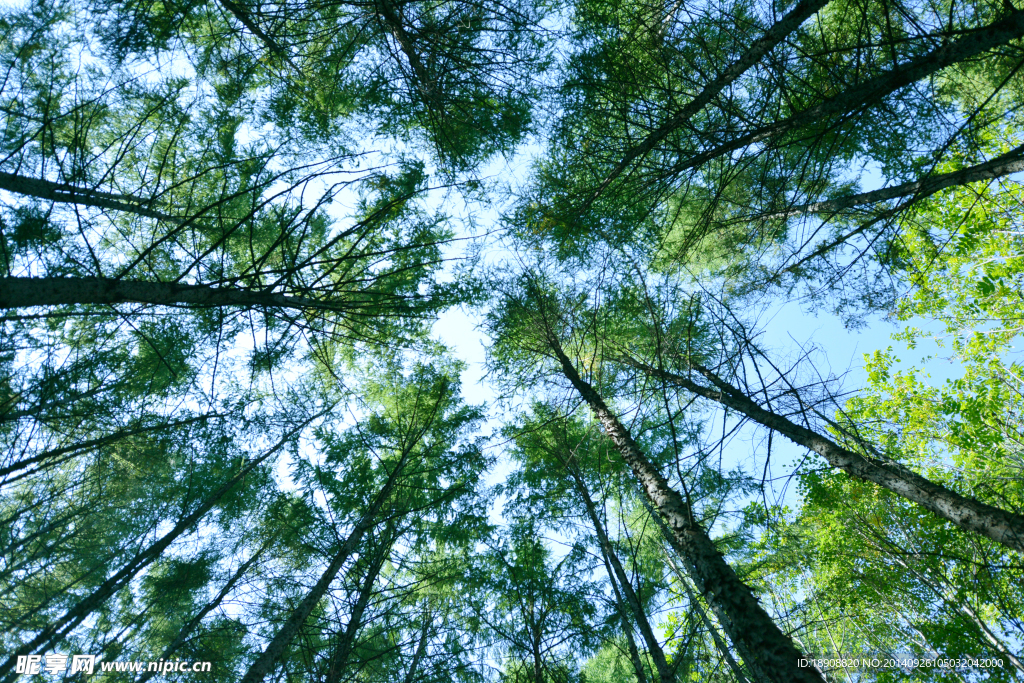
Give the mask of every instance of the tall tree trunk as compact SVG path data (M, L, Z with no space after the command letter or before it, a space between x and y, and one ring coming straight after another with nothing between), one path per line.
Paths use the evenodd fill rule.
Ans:
M706 368L691 363L691 367L710 381L716 388L705 387L684 376L660 370L628 359L628 364L638 368L648 375L683 388L697 395L714 400L787 437L792 441L821 455L831 465L855 477L872 482L927 509L964 530L982 535L1018 552L1024 552L1024 517L959 494L925 478L899 463L864 456L840 446L830 439L760 406L742 392Z
M418 643L408 670L403 680L403 683L413 683L417 671L426 649L429 632L433 616L427 609L424 609L423 622Z
M358 546L366 532L371 528L378 513L390 494L411 454L411 449L407 449L389 476L387 481L367 510L356 523L348 537L331 561L317 582L284 622L264 651L250 666L240 683L261 683L287 649L319 601L325 594L341 568Z
M676 173L701 166L711 160L754 144L763 143L803 126L833 116L848 114L879 102L885 97L915 82L928 77L949 66L967 60L991 49L1024 36L1024 11L1016 11L1003 19L974 31L957 41L945 43L940 47L859 84L785 119L778 120L742 135L738 135L723 144L690 157L673 168Z
M811 682L822 683L823 679L812 669L799 666L803 656L759 604L749 587L743 584L716 547L704 528L696 521L688 504L643 454L626 428L610 410L592 386L582 379L556 339L549 335L548 344L560 363L564 374L591 409L654 505L663 516L671 532L677 549L681 551L696 584L744 659L759 678L778 683Z
M793 206L787 209L749 217L743 220L758 219L774 219L807 214L834 214L853 207L914 195L915 200L922 200L946 188L982 181L991 180L1024 170L1024 144L988 161L955 171L931 176L894 186L834 199ZM830 243L829 248L836 245Z
M389 0L375 0L377 4L378 14L384 24L391 33L400 49L406 57L412 70L417 89L428 105L439 106L438 93L436 86L428 71L424 65L417 50L413 39L405 28L404 19Z
M803 0L766 31L764 35L752 43L746 52L728 66L696 96L666 122L653 131L638 144L627 151L601 184L591 199L595 198L637 158L646 155L674 131L680 129L726 88L763 58L806 20L827 4L830 0Z
M684 589L692 609L697 612L698 616L712 637L716 646L735 676L738 683L747 683L746 677L733 656L727 644L722 638L717 628L708 617L703 607L695 598L690 589L689 580L677 566L672 557L668 555L667 560L670 568L677 577ZM643 504L651 515L665 540L674 548L674 540L670 531L662 518L652 507L649 500L642 499Z
M543 683L543 663L540 648L540 643L539 628L535 628L533 633L532 644L533 661L534 669L534 678L533 683Z
M672 683L675 677L666 659L662 648L655 635L638 597L608 538L585 483L574 465L570 463L567 468L582 498L589 516L597 534L602 553L617 579L635 621L640 630L659 676L661 683Z
M224 417L224 414L211 413L177 421L172 421L162 424L119 430L105 436L49 450L0 468L0 478L29 467L34 464L47 461L45 465L39 467L27 473L23 473L17 477L3 481L4 485L8 485L27 475L36 473L42 469L54 466L80 454L131 436L187 425L217 417Z
M174 306L252 306L286 308L331 308L330 304L312 299L238 287L217 287L206 285L191 285L172 282L157 282L91 277L46 277L40 278L6 277L0 279L0 309L81 304L113 304L127 302Z
M139 197L110 193L92 189L4 172L0 172L0 189L14 193L38 198L60 203L72 203L80 205L126 212L179 224L184 223L182 219L151 208L153 202Z

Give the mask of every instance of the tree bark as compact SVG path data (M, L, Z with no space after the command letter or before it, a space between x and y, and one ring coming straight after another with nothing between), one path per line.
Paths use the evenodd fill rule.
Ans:
M34 197L60 203L72 203L84 206L121 211L166 221L180 225L184 220L148 207L152 202L141 198L78 187L73 185L34 178L4 172L0 172L0 189L17 194Z
M648 683L643 663L638 650L630 623L627 618L627 611L615 578L615 574L605 554L604 562L615 598L616 605L619 615L631 660L634 668L638 683Z
M233 575L213 599L198 612L189 622L184 625L175 638L162 652L159 659L169 660L171 655L188 639L206 616L220 605L233 588L249 569L255 563L271 544L267 542L252 555L249 560L240 565ZM154 671L147 670L135 683L145 683L158 674Z
M413 683L418 668L426 649L428 638L429 630L432 620L432 616L429 611L425 609L423 617L424 622L421 630L420 637L409 668L403 680L403 683Z
M1024 516L1012 513L957 493L925 478L899 463L864 456L840 446L830 439L760 406L740 391L704 367L691 363L692 368L707 378L716 388L705 387L684 376L660 370L628 359L626 363L641 370L647 375L681 387L695 394L716 401L785 436L792 441L821 455L831 465L855 477L875 483L906 499L918 504L966 531L982 535L1015 551L1024 552Z
M93 277L45 277L41 278L7 277L0 279L0 309L63 305L135 303L175 306L246 306L288 308L331 308L330 304L303 297L294 297L272 292L233 287L215 287L207 285L192 285L169 282L154 282Z
M807 214L834 214L850 208L911 195L918 201L950 187L981 181L992 180L1024 170L1024 144L989 161L956 171L932 176L890 187L839 198L795 206L782 210L751 217L758 219L775 219Z
M647 496L663 516L696 584L744 659L760 678L778 683L810 682L822 683L823 679L813 669L801 667L799 663L803 656L759 604L749 587L743 583L724 559L703 527L696 521L688 504L644 455L626 428L610 410L592 386L582 379L556 339L549 336L548 343L561 365L563 373L591 409L642 486Z
M746 677L719 632L716 626L711 622L702 606L695 600L689 585L689 581L679 569L670 556L666 559L670 567L679 580L684 589L691 606L696 612L715 642L716 647L722 655L735 676L738 683L747 683ZM674 541L671 533L661 516L652 508L649 500L643 499L642 501L667 542L674 547Z
M413 39L406 30L402 18L388 0L377 0L379 11L379 15L385 25L392 34L400 49L407 58L414 77L417 82L417 88L427 103L434 106L438 105L437 98L437 89L432 78L423 63L415 47Z
M354 646L356 635L362 623L363 616L372 596L376 580L391 549L391 530L386 534L389 538L384 542L368 568L347 625L331 658L326 680L330 683L338 683L341 679L342 675Z
M539 626L534 625L534 631L532 635L533 672L534 676L533 683L543 683L543 663L540 649L541 647Z
M698 167L713 159L750 145L764 142L802 126L830 116L848 113L876 103L891 93L937 72L946 67L960 62L993 48L1024 36L1024 11L1015 11L1006 18L975 31L958 41L947 43L927 54L909 61L787 118L756 129L711 149L691 157L671 170L675 173Z

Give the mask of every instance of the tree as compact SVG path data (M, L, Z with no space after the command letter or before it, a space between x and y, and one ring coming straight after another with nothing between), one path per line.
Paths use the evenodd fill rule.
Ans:
M520 493L535 505L506 506L506 515L539 517L544 514L537 507L545 507L557 516L549 522L554 528L564 529L566 518L581 517L583 524L593 531L595 539L584 539L588 545L595 545L611 589L614 611L618 616L636 678L641 683L646 683L648 664L642 657L633 636L637 630L659 680L670 683L676 680L675 672L668 662L661 643L655 634L648 611L657 588L656 579L644 577L633 562L634 574L638 574L638 586L634 588L634 580L624 566L588 485L604 486L601 474L606 474L607 449L591 443L586 426L546 405L537 405L523 422L508 431L518 446L513 453L523 469L509 478L509 490L526 489ZM567 480L552 475L560 471L566 472Z
M639 447L633 436L590 383L583 378L564 349L563 333L573 334L560 313L557 295L545 290L535 274L527 274L518 289L508 293L499 310L491 317L491 328L499 344L498 357L506 363L519 357L528 359L549 358L579 396L590 408L648 498L664 519L672 533L674 545L702 594L708 597L713 609L746 662L765 680L821 680L817 673L798 665L803 656L758 603L749 587L741 582L696 517L691 505L670 485L664 476Z
M942 3L800 2L791 6L768 3L704 12L632 2L582 0L574 5L576 20L568 42L573 46L556 100L559 113L533 181L509 217L510 226L527 242L549 244L563 255L585 256L595 243L630 247L641 262L712 289L723 283L732 296L755 297L765 291L790 292L801 283L853 319L857 310L891 304L894 288L864 264L886 267L884 254L899 240L903 214L913 205L946 188L1012 174L1022 167L1019 142L994 151L989 140L1011 138L1019 117L1021 14L1008 3ZM884 188L860 192L867 168L879 168ZM951 169L947 162L968 157Z
M923 657L992 655L1007 668L983 674L1004 681L1021 669L1021 373L1013 354L1021 316L1019 189L1024 13L1012 0L756 0L703 4L646 0L382 0L343 2L219 0L43 0L0 9L0 640L7 682L37 654L99 653L105 679L143 683L157 676L143 661L214 661L214 672L176 672L189 681L315 680L330 683L537 683L819 680L841 674L806 665L806 659L903 648ZM962 373L931 387L926 367L903 368L890 348L868 358L866 386L853 392L804 349L789 359L763 341L764 312L791 298L857 326L884 314L910 325L896 339L919 347L940 336ZM490 441L473 436L486 415L460 399L461 364L431 336L439 315L458 305L484 317L500 421ZM879 680L963 680L976 674L923 668L877 672ZM801 491L792 497L776 468L794 452ZM522 153L534 162L528 178L506 175Z
M537 529L528 519L522 524L511 527L506 538L500 538L482 558L481 583L491 589L484 604L480 605L480 616L493 634L497 651L502 655L502 680L518 683L570 683L575 680L572 652L589 649L595 635L591 623L594 610L588 594L592 588L581 576L583 558L579 548L572 548L562 558L555 558L536 535Z

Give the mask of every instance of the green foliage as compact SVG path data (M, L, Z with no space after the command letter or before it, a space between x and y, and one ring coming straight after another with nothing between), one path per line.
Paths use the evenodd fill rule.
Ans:
M897 461L947 488L1010 512L1024 513L1024 369L1016 356L1024 310L1022 187L1006 178L1022 169L1020 12L1007 0L897 2L830 0L782 31L781 18L808 3L611 0L375 0L364 2L210 0L37 0L0 9L0 641L7 683L20 655L97 652L105 661L211 660L211 673L180 673L183 681L237 681L267 660L259 680L383 683L607 683L757 679L728 632L715 584L696 589L693 564L604 430L615 431L578 401L584 383L597 393L768 613L806 654L896 653L1003 657L1005 668L965 674L923 669L849 673L867 680L1011 680L1024 634L1021 558L1007 547L964 533L891 491L807 461L800 467L800 500L787 499L774 467L778 429L723 404L741 398L866 454ZM827 302L849 318L880 309L907 326L893 340L930 355L908 368L891 347L867 358L867 385L837 408L833 379L809 367L810 354L785 363L758 337L762 310L807 290L811 308ZM431 336L440 315L459 306L483 318L494 406L466 406L459 383L468 368ZM530 176L491 179L500 163L519 167L526 153ZM97 672L102 681L142 683L137 672ZM478 435L500 410L490 441Z
M1014 183L1004 188L963 189L919 207L912 220L919 229L904 235L901 257L913 285L896 309L895 317L915 324L892 336L914 351L931 342L948 351L952 377L935 387L926 372L933 357L926 357L924 368L903 368L891 347L866 357L867 385L840 413L841 436L854 446L863 440L877 445L886 457L903 462L950 488L1009 510L1024 510L1019 448L1021 397L1018 367L1009 352L1019 332L1020 299L1014 286L996 287L989 271L1008 284L1017 277L1018 223L1012 208L1020 203L1019 189ZM902 648L925 656L928 652L1013 654L1021 624L1014 605L1021 603L1021 570L1018 556L982 539L973 538L886 491L825 470L802 476L804 503L785 534L767 552L797 553L790 561L809 597L808 609L818 609L851 646L867 650ZM931 675L923 672L887 672L879 680L924 679ZM991 680L1014 680L1011 671L986 671ZM955 680L949 671L934 680Z

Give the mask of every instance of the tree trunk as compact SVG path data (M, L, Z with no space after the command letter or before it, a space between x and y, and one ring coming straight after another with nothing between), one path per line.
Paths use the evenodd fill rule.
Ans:
M894 186L834 199L795 206L790 208L750 217L752 219L775 219L808 214L834 214L849 208L914 195L916 200L921 200L947 188L981 181L992 180L1024 170L1024 144L989 161L956 171L932 176Z
M750 398L709 370L695 364L690 365L716 386L715 390L701 385L685 377L630 360L626 363L638 368L650 376L681 387L697 395L714 400L787 437L792 441L821 455L831 465L855 477L872 482L920 505L964 530L982 535L1018 552L1024 552L1024 517L959 494L927 479L900 464L858 454L840 446L830 439L777 414L762 408Z
M615 578L614 573L606 555L603 558L615 598L616 604L630 656L636 675L638 683L647 683L647 679L643 664L633 635L632 628L627 618L627 611Z
M78 455L83 451L89 451L131 436L183 426L217 417L224 417L219 413L211 413L169 423L119 430L105 436L49 450L0 468L0 478L27 468L34 464L47 461L45 466L41 466L17 477L3 481L4 485L8 485L25 476L38 472L46 467L54 466ZM61 459L53 461L56 457Z
M185 222L180 218L149 208L152 202L138 197L104 192L92 189L4 172L0 172L0 189L17 194L34 197L60 203L72 203L80 205L126 212L179 224Z
M762 679L778 683L811 682L822 683L823 679L813 669L801 667L799 662L804 657L761 607L749 587L743 584L718 550L705 530L697 523L688 504L643 454L628 431L611 411L591 385L582 379L556 339L549 337L549 345L560 363L564 374L591 409L642 486L647 496L663 516L671 532L677 549L682 552L696 584L746 662Z
M647 154L674 131L679 129L709 104L716 96L758 62L810 17L827 4L830 0L803 0L765 32L763 36L752 43L748 50L730 65L677 113L651 133L641 142L627 151L622 158L605 178L591 199L595 198L637 158Z
M948 66L967 60L988 50L1024 36L1024 11L1015 11L1007 17L971 33L958 41L947 43L929 53L911 60L787 118L761 127L692 157L672 169L675 173L698 167L709 161L739 149L777 137L804 125L835 115L847 114L874 104L896 91L933 74Z
M0 279L0 309L81 304L114 304L127 302L174 306L254 306L288 308L331 307L312 299L237 287L215 287L207 285L192 285L169 282L154 282L91 277L51 277L39 278L8 277Z
M711 622L702 606L694 597L690 589L688 580L669 555L667 560L670 567L679 580L684 589L691 606L696 612L715 642L716 647L719 651L732 671L738 683L747 683L746 677L719 633L717 627ZM662 518L651 506L649 501L644 498L643 503L652 517L667 542L673 546L673 539L670 531Z
M192 633L209 613L218 607L237 583L272 543L266 542L247 561L241 564L229 580L213 599L196 614L189 622L184 625L175 638L162 652L159 659L169 661L172 654L191 637ZM148 669L135 683L145 683L158 674Z
M429 611L425 609L423 617L424 622L421 630L420 637L409 668L403 680L403 683L413 683L418 668L426 649L428 638L429 630L432 620L432 616Z
M573 464L568 464L567 469L572 477L582 498L589 516L597 534L601 549L625 595L626 601L640 630L659 676L661 683L673 683L675 678L638 598L612 546L598 515L585 483Z
M411 37L406 30L402 18L388 0L376 0L378 7L378 13L383 22L394 38L400 49L407 58L419 91L428 105L439 106L437 89L432 78L423 63Z

